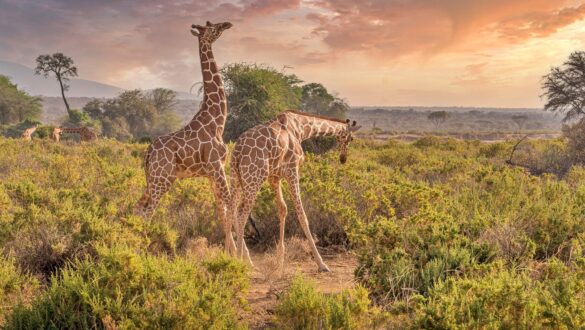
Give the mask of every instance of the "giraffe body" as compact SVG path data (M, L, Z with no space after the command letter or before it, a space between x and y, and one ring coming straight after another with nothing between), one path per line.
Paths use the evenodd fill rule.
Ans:
M75 134L79 135L81 141L89 142L97 140L97 134L89 128L85 127L63 128L57 127L53 129L52 138L59 143L60 137L62 133Z
M278 249L281 271L284 263L284 232L287 207L282 195L281 180L284 179L288 182L298 220L303 231L311 246L313 256L321 271L329 271L316 248L302 204L299 183L299 168L305 157L300 143L306 139L318 136L336 136L340 153L340 162L345 164L349 142L352 140L352 131L358 130L360 126L351 126L349 122L293 111L288 111L281 114L276 118L266 123L252 128L241 135L235 144L231 160L231 184L232 200L229 208L231 223L236 226L237 238L237 252L240 257L244 247L243 234L244 226L249 216L257 194L263 182L268 181L275 194L280 224L280 239Z
M228 252L235 254L236 248L231 232L231 226L227 220L226 207L230 199L229 187L226 178L224 167L227 156L227 148L223 140L223 133L227 116L227 102L222 79L211 48L213 42L218 39L223 31L231 27L231 23L224 23L212 24L208 21L206 26L193 25L191 33L199 38L199 52L201 63L204 94L200 109L187 126L173 133L155 138L146 151L144 164L147 184L146 190L137 205L137 212L146 217L150 217L154 211L161 197L168 191L175 180L190 177L207 177L211 182L215 197L218 216L222 222L225 236L225 247Z
M38 127L38 125L36 125L32 127L27 129L23 132L21 136L24 140L31 141L32 141L32 135L36 130Z

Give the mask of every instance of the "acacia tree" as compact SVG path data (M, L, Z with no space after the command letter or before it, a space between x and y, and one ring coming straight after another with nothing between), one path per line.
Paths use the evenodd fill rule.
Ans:
M517 126L518 128L518 132L521 132L525 124L528 119L528 116L524 115L515 115L511 117L513 118L512 119Z
M553 67L549 73L543 77L542 87L544 90L542 97L548 99L543 109L564 114L563 121L567 122L572 120L582 118L585 114L585 52L581 51L577 51L572 53L562 66L558 67Z
M427 118L435 125L436 129L440 129L438 128L448 119L449 115L446 111L433 111L428 114Z
M70 119L73 119L74 115L71 110L66 98L65 93L69 88L68 82L70 77L77 77L77 67L75 67L72 59L62 53L55 53L51 55L47 54L38 56L36 60L37 66L35 69L35 74L42 75L46 78L51 74L54 74L59 83L61 94L67 110Z

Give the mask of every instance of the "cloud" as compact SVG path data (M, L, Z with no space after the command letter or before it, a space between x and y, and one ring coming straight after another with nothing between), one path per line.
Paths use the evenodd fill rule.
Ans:
M545 37L563 27L582 19L585 15L585 6L567 7L567 1L559 0L414 0L364 1L342 0L318 0L312 3L326 12L320 14L312 13L306 16L318 25L312 33L322 38L325 44L335 51L360 51L379 58L395 57L407 54L435 54L456 49L462 44L471 43L476 46L483 41L485 46L489 43L501 43L519 42L528 38Z
M0 0L0 38L1 42L0 57L31 66L37 54L61 51L73 58L78 66L80 75L87 78L113 83L125 77L134 77L136 72L149 71L149 77L158 77L159 82L178 88L188 87L198 76L197 40L189 33L191 23L203 23L208 20L213 22L230 20L235 26L215 44L217 50L224 50L228 44L257 29L251 22L260 18L298 7L301 0L243 0L239 2L229 2L218 0L171 1L167 2L148 0L141 1L45 0ZM132 81L123 81L122 84L132 85Z

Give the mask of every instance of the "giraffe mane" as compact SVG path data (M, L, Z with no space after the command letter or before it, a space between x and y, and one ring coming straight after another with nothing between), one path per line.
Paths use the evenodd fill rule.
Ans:
M317 118L327 120L341 123L345 124L347 123L346 121L335 118L325 116L314 114L303 112L295 110L288 110L284 112L287 113L291 113L304 116Z

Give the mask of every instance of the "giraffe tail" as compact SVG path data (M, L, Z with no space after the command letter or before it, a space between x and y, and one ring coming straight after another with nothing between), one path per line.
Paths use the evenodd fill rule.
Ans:
M152 145L150 145L145 152L145 155L143 161L143 166L146 176L147 186L142 196L139 200L136 205L136 213L145 216L145 212L150 202L150 193L148 188L149 178L148 170L149 166L150 156L152 152Z

